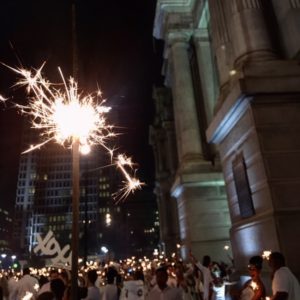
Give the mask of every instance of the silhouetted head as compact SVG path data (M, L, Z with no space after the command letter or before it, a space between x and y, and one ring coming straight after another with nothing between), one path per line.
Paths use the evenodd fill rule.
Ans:
M249 259L248 270L252 278L258 277L260 273L262 268L263 260L261 256L254 256Z
M250 258L249 261L249 265L247 266L254 266L256 269L261 270L262 268L263 262L263 258L260 256L254 256Z
M209 267L211 263L211 259L210 256L206 255L204 257L203 255L202 265L208 268Z
M168 275L167 268L165 267L161 267L156 270L156 280L157 284L162 291L167 285Z
M23 275L29 275L30 273L30 269L27 267L23 269Z
M95 270L89 270L87 274L87 277L90 283L94 285L97 279L98 275L97 276L97 271Z
M115 279L116 278L118 274L117 270L113 267L109 267L106 273L106 277L108 285L109 284L113 284Z
M285 266L285 259L282 253L278 252L272 252L269 257L269 265L273 271L275 271L281 267Z
M50 281L50 288L53 293L54 293L55 297L55 299L60 300L63 298L65 289L65 285L62 279L58 278Z

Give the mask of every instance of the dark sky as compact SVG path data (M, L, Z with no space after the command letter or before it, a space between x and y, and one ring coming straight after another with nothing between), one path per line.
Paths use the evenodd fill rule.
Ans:
M121 149L134 157L139 166L138 176L151 187L153 183L154 172L152 151L148 143L148 129L153 117L152 85L160 83L160 66L159 44L152 38L152 31L156 0L111 1L97 0L77 0L76 7L76 13L78 61L78 79L80 87L88 93L97 90L97 85L101 88L108 103L119 116L118 124L121 128L122 135L120 141ZM72 74L72 35L71 0L1 0L0 7L0 61L11 66L20 66L37 68L45 61L44 75L51 81L59 80L57 66L61 66L66 77ZM0 146L0 203L13 203L15 195L16 173L20 151L20 142L21 124L24 117L19 115L9 102L5 105L1 105L0 120L1 139ZM4 67L0 66L0 94L9 97L13 97L13 101L19 103L24 101L24 92L11 86L16 82L16 74Z

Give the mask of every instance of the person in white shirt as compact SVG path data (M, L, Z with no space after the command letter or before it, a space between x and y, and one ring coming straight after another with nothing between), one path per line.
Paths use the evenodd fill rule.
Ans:
M106 275L107 282L103 290L102 296L102 300L118 300L119 298L119 293L118 288L115 282L118 274L115 268L111 267L109 267L107 272Z
M38 295L42 294L42 293L51 291L50 285L50 281L58 278L59 276L58 271L56 269L52 269L51 271L50 269L49 276L49 281L43 284L40 288L38 292Z
M153 287L145 298L147 300L183 300L183 294L182 289L174 287L171 287L167 285L168 277L167 267L161 267L156 270L156 285Z
M99 289L95 286L95 283L97 279L98 275L96 270L89 270L87 274L87 286L88 290L87 293L87 297L83 299L86 300L100 300L100 293Z
M271 267L273 276L272 283L272 287L273 295L272 300L300 300L300 287L299 283L297 279L290 270L290 269L285 266L285 258L281 253L277 252L272 252L269 258L269 266Z
M34 277L30 275L30 269L28 268L24 268L23 272L23 276L17 283L16 289L17 293L17 299L22 299L26 294L27 293L31 293L32 295L32 299L35 299L37 295L37 289L39 285L38 282L38 280Z
M211 261L210 257L206 255L203 257L202 264L198 261L197 261L195 257L190 253L190 257L193 264L201 271L203 280L203 300L208 300L211 298L212 290L212 285L213 279L211 273L210 267Z

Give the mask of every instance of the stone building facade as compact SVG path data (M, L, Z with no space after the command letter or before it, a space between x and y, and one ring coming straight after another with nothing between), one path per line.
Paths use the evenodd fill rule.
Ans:
M174 250L176 244L180 244L182 257L187 260L190 250L199 257L208 254L217 259L226 259L228 252L223 248L229 245L229 236L230 220L222 172L216 149L207 143L205 133L208 124L212 119L217 91L217 79L213 71L214 66L206 18L207 6L196 7L192 5L174 1L158 1L154 30L154 36L165 41L163 72L165 80L165 87L155 90L154 96L157 110L155 121L151 129L151 138L156 160L157 194L160 211L161 233L161 239L168 253ZM204 19L200 29L193 30L193 10L201 8ZM165 112L167 105L170 115L167 119Z
M237 269L241 270L245 267L250 256L260 254L265 250L282 251L294 272L300 275L299 243L296 237L300 236L300 201L298 195L300 179L300 67L299 63L300 37L300 0L210 0L206 1L190 0L158 0L154 29L154 36L165 41L164 62L165 85L171 89L172 95L178 156L178 164L171 191L177 202L180 238L185 245L201 253L205 250L209 239L211 248L218 247L218 241L225 240L228 232ZM203 183L222 182L218 161L222 167L228 201L219 196L222 185L214 186L215 200L203 198ZM223 215L216 226L215 212ZM226 217L229 208L231 223Z

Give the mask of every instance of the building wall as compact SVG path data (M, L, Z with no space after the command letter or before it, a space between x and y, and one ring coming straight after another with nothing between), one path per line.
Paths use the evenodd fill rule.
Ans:
M165 46L163 55L164 59L163 71L165 78L165 86L170 89L172 102L175 144L172 152L177 152L177 159L173 176L169 176L170 186L164 185L169 192L171 197L176 201L178 222L167 222L167 218L162 211L161 232L165 233L164 239L167 239L167 235L178 230L179 241L183 258L188 259L190 249L200 259L203 255L210 254L217 260L227 260L228 252L223 248L229 245L229 236L230 220L223 178L216 148L207 143L205 132L213 116L218 92L218 81L215 71L215 66L210 34L210 16L207 3L199 1L158 1L157 6L154 29L155 38L164 40ZM156 141L154 146L162 155L167 151ZM156 167L161 168L163 161L160 157L156 156ZM162 186L161 177L157 176L157 185ZM166 207L160 206L161 210L166 210Z
M213 157L216 164L220 158L225 181L231 222L230 236L235 262L239 271L244 272L250 255L261 254L265 250L282 250L294 272L300 275L299 260L296 254L299 250L292 236L291 228L298 228L299 210L299 201L294 197L299 178L299 163L298 144L295 137L299 134L299 73L299 36L300 5L299 1L235 1L210 0L206 1L168 1L158 0L154 30L154 37L165 40L165 49L164 56L165 84L171 87L174 100L174 115L179 165L173 191L177 196L181 237L186 245L194 240L193 225L201 222L200 212L204 210L205 205L196 206L192 204L194 198L202 194L199 189L193 196L187 191L184 176L196 183L200 174L208 177L209 164L203 164L205 160L203 140L198 144L197 136L205 129L207 142L217 145L219 152ZM201 106L191 107L196 95L192 84L194 77L189 74L190 68L186 53L190 46L191 40L196 41L200 79L198 84L202 93L206 117L208 121L207 128L203 124L196 121L201 115ZM191 153L200 155L200 160L194 154L194 164L188 162ZM226 218L220 221L224 224L229 224ZM188 144L189 139L193 140L193 145ZM198 239L199 245L206 245ZM209 209L213 209L213 205L208 204ZM216 82L211 86L207 82ZM199 113L193 114L193 109ZM197 233L203 229L197 228Z

